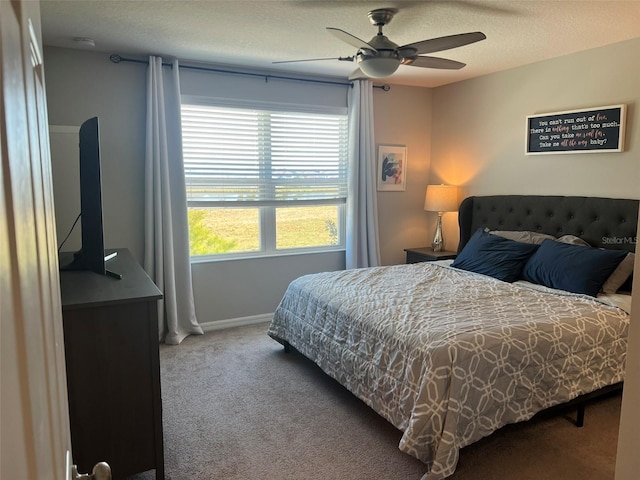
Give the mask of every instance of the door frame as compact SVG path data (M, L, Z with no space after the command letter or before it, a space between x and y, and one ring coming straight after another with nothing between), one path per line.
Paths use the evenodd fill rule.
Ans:
M43 65L39 2L20 0L0 1L0 158L0 258L1 368L1 453L0 477L33 480L48 480L71 479L71 451L60 294L47 111Z

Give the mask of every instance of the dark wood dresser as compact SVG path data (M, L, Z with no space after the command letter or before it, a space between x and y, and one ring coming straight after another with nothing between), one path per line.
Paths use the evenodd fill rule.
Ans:
M135 473L155 469L156 479L164 479L163 441L158 328L158 301L163 295L127 249L117 249L117 256L107 262L107 269L122 275L121 280L87 271L64 271L60 273L68 395L73 459L80 472L91 472L96 462L105 461L110 465L114 480L119 480Z

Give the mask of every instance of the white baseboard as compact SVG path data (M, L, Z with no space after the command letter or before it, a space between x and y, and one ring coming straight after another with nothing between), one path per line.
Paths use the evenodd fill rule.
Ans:
M265 314L236 318L200 323L200 325L205 332L241 326L270 322L273 316L273 313Z

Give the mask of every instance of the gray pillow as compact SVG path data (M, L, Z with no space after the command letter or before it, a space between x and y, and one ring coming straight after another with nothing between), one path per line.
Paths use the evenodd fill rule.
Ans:
M605 282L602 288L603 293L616 293L619 288L623 285L633 272L635 257L635 253L628 253L624 259L620 263Z
M578 237L574 235L564 235L562 236L557 238L556 240L562 243L565 243L575 245L579 245L588 247L592 246L589 243L579 237Z
M556 240L556 237L547 234L529 231L506 231L494 230L488 232L488 233L512 240L524 243L541 245L540 244L546 239Z

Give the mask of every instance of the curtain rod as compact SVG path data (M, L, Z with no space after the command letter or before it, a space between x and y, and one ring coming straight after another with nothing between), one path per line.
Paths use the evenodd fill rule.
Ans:
M267 74L263 74L231 70L200 66L182 65L181 63L178 68L202 71L207 71L219 73L232 74L259 77L263 77L267 83L270 78L275 79L297 81L310 83L314 83L335 85L353 87L353 82L342 82L325 80L309 79ZM110 55L110 61L114 63L127 62L144 64L148 64L148 60L143 60L123 57L117 54ZM389 91L391 87L386 84L384 85L373 85L373 88L379 88L385 91ZM163 62L162 65L171 67L173 65L167 62Z

